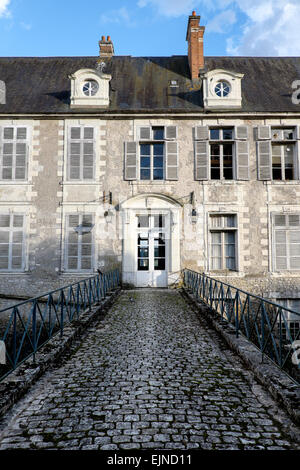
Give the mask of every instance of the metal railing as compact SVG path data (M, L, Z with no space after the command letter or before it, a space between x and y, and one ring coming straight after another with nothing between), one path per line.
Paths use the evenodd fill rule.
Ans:
M27 359L32 356L34 362L36 352L54 336L59 334L63 337L64 327L71 322L80 318L81 314L105 298L108 292L120 285L120 275L118 270L113 271L82 280L28 300L19 303L7 308L0 310L0 346L5 345L6 359L6 364L0 365L0 381L13 371Z
M199 299L219 314L223 320L230 323L234 326L237 338L240 332L259 349L262 355L262 361L265 354L279 367L290 375L296 382L300 383L300 353L298 358L295 352L295 348L300 345L299 341L300 337L300 313L258 296L249 293L219 280L214 279L206 275L185 268L183 272L184 286L188 289ZM288 318L290 313L296 316L297 320L292 322Z

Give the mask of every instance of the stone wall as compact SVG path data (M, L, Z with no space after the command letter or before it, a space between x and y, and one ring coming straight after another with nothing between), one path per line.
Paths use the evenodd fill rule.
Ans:
M35 119L23 121L32 131L29 158L29 178L27 183L15 185L1 185L0 200L0 210L10 208L21 208L27 216L26 268L24 273L0 273L0 294L32 296L90 276L99 268L103 271L122 266L122 218L119 210L122 203L134 195L148 193L165 195L174 198L182 205L181 224L181 266L205 272L213 277L218 277L255 294L268 295L273 292L300 297L300 272L274 272L271 246L272 238L270 221L272 212L300 213L300 181L276 182L257 181L257 160L254 130L256 126L265 124L280 125L300 125L296 120L275 119L270 120L215 117L211 118L134 119L130 118L82 119ZM250 181L194 181L194 151L193 128L198 125L232 126L249 125L250 165ZM124 180L124 142L137 140L137 130L139 125L174 125L178 126L179 166L178 181L161 181L149 182ZM83 212L95 214L95 264L93 272L67 273L64 269L65 218L68 213ZM235 272L214 272L209 269L208 252L209 248L208 217L210 213L235 213L238 221L238 266ZM96 166L95 181L91 183L71 183L67 181L67 132L69 125L93 125L96 130ZM197 212L197 222L192 224L191 213L193 206ZM194 195L194 205L190 204L192 191ZM112 192L112 204L110 205L108 195ZM0 121L0 125L9 123L14 121Z

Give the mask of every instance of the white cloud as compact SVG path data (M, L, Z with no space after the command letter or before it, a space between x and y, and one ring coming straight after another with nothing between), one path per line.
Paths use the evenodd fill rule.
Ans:
M22 22L21 21L20 25L22 28L28 31L32 29L32 25L28 23Z
M242 37L238 40L231 38L227 41L227 52L235 55L282 56L295 56L300 55L300 43L299 39L300 23L300 5L298 0L291 0L284 3L282 0L235 0L240 9L248 16L249 20L243 28Z
M11 0L0 0L0 18L2 17L9 16L8 6L9 6Z
M228 30L235 24L239 14L243 13L244 23L235 35L227 39L227 52L234 55L264 55L269 56L300 55L300 0L138 0L137 4L139 7L152 6L159 14L169 17L177 17L183 15L190 15L192 10L196 10L197 14L211 17L207 24L207 32L223 32L228 34Z
M120 9L116 10L112 10L108 12L101 15L100 19L102 23L120 23L125 24L128 26L132 26L135 24L134 23L131 19L130 15L126 7L121 7Z
M152 5L158 13L164 16L171 17L177 17L182 15L191 14L193 7L197 4L202 2L196 2L193 0L139 0L137 3L138 6L142 8L148 5Z
M207 23L206 27L206 31L209 32L225 33L227 31L228 27L231 27L236 21L237 20L235 12L232 10L226 10L215 16L212 20Z

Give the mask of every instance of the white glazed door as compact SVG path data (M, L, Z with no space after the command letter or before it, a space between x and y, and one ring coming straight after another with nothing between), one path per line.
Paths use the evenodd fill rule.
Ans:
M137 257L136 261L137 271L137 287L167 287L168 269L168 238L166 235L167 227L167 214L155 214L151 215L145 214L137 215Z

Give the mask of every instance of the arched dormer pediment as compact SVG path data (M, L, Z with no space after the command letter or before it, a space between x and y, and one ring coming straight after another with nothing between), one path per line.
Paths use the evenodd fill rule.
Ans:
M71 83L71 108L85 107L107 107L109 104L109 82L112 77L100 70L90 69L81 69L69 76Z
M222 69L215 69L203 74L203 100L205 109L238 109L242 107L241 85L241 81L244 76L244 74L229 71Z

